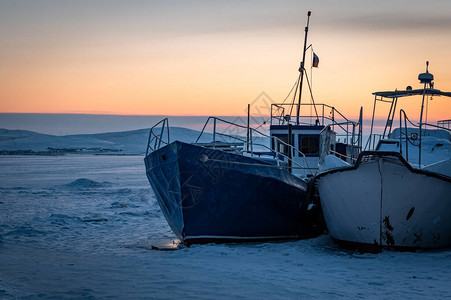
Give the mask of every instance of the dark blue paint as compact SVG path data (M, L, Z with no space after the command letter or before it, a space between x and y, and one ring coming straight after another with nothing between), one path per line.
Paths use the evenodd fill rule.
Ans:
M308 204L313 202L306 183L284 169L276 168L266 161L226 152L184 143L177 141L147 155L145 159L147 176L169 225L178 237L188 243L196 241L196 237L205 236L216 236L217 238L198 238L204 242L233 240L234 236L251 239L304 238L316 236L323 230L319 217L318 210L307 210Z

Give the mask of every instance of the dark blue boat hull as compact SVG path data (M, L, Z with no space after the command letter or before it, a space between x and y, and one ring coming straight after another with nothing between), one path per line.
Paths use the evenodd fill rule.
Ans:
M244 156L176 141L147 155L145 159L146 173L164 215L177 237L186 243L220 242L304 238L315 237L324 231L320 219L320 209L308 207L313 201L305 182L283 169L277 168L267 162Z

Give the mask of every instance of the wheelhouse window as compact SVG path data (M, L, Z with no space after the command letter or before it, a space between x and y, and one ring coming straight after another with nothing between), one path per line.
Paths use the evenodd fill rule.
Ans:
M299 135L299 148L304 155L308 156L318 156L319 154L319 135Z
M288 142L288 134L273 134L271 135L279 139L281 141L277 141L277 145L274 144L274 139L271 140L271 146L273 150L276 150L277 148L277 152L282 153L288 156L289 152L289 147L287 146ZM294 141L294 133L292 136L292 141ZM282 141L283 143L279 142Z

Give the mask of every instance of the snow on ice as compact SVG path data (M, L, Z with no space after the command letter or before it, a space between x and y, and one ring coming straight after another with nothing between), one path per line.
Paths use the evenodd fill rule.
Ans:
M267 243L193 245L189 247L177 246L177 241L164 219L146 178L142 156L108 156L86 155L42 156L3 156L0 160L0 299L121 298L133 299L216 298L256 298L260 299L313 298L356 298L373 299L386 298L435 299L451 297L451 250L408 252L385 251L379 254L363 254L338 248L327 234L315 239L295 241ZM146 138L143 133L140 149L145 149ZM155 247L174 251L155 251ZM18 145L26 144L15 140Z

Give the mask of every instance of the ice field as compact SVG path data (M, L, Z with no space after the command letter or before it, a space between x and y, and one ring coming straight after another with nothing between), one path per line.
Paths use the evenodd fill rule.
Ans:
M176 241L161 212L145 176L142 156L116 156L67 155L63 156L0 156L0 299L46 299L75 298L97 299L108 298L148 299L201 298L327 298L386 298L435 299L451 297L451 250L408 253L385 251L379 254L361 254L341 249L325 234L317 239L271 243L194 245L171 251L152 250L152 246L172 249Z

